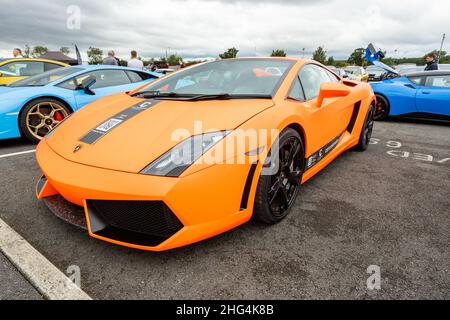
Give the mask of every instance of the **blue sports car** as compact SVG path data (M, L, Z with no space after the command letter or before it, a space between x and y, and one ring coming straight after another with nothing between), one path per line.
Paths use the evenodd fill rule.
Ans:
M381 81L371 82L372 87L377 97L377 104L374 116L374 120L383 120L390 116L403 116L413 118L438 119L450 120L450 71L436 71L418 72L402 74L379 61L381 53L375 51L372 44L366 50L366 59L378 67L385 70L385 74L381 76Z
M81 65L72 67L55 69L36 76L15 82L7 86L0 86L0 140L5 139L23 137L35 142L41 139L65 118L85 105L105 96L120 92L131 91L161 76L160 74L139 70L121 67Z
M372 82L371 84L377 98L377 105L374 120L382 120L390 116L404 116L414 118L421 118L450 120L450 71L429 71L425 72L411 73L403 76L391 77L379 82Z

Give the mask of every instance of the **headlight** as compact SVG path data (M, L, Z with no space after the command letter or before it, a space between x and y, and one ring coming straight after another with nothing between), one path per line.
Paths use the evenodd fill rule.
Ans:
M182 142L160 157L140 172L141 174L157 176L178 177L188 168L204 154L219 142L225 138L232 131L223 131L219 132L216 132L193 136Z

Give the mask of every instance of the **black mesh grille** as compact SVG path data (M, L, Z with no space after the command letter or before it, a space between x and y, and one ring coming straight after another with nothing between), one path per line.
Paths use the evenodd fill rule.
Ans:
M102 222L105 226L127 231L166 239L172 236L181 229L183 225L170 209L161 201L89 201L89 214L95 214Z

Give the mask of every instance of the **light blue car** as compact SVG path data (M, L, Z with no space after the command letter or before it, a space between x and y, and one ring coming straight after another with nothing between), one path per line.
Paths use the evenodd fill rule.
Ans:
M100 66L83 65L57 69L32 77L15 82L7 86L0 86L0 140L14 138L24 137L34 142L38 142L42 138L66 117L84 106L100 98L113 94L133 90L160 77L160 74L146 71L114 66Z

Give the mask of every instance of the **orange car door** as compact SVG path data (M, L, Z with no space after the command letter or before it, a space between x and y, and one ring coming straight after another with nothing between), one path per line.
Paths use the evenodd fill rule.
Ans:
M320 107L318 104L318 98L320 91L320 87L323 83L340 81L337 77L320 66L313 64L307 64L299 71L299 78L304 95L304 100L303 107L308 114L308 125L311 150L306 150L313 153L325 146L334 140L345 131L350 121L352 115L354 104L350 103L348 98L333 98L325 99Z

